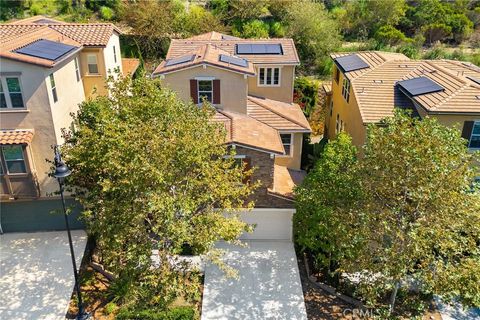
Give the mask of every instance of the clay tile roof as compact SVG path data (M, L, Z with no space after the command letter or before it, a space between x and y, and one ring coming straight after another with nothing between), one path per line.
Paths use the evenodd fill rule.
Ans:
M212 120L224 124L227 132L226 143L232 143L255 148L266 152L270 152L280 154L284 154L284 149L277 130L244 114L243 114L221 110L218 110Z
M270 99L248 96L247 105L247 114L251 117L268 125L278 130L292 131L311 132L310 126L301 108L296 104L291 104Z
M303 181L306 175L306 171L294 170L290 169L286 167L278 165L274 165L274 179L273 188L267 190L269 193L274 194L288 198L293 199L294 195L293 190L295 186L300 185Z
M17 129L15 130L0 130L0 144L2 145L17 144L27 144L31 143L32 140L34 135L34 130L32 129Z
M212 44L205 44L192 51L185 53L182 57L194 56L192 60L186 62L167 66L166 65L169 59L165 60L157 67L153 73L155 75L163 74L178 71L186 68L203 64L213 65L221 68L249 75L255 75L255 70L252 63L247 60L247 66L245 67L220 61L220 55L225 55L231 57L235 57L235 56L226 51L223 50Z
M108 23L90 23L88 24L57 24L49 25L49 27L77 41L85 46L106 46L110 38L114 32L121 33L119 29L112 24Z
M288 38L258 39L242 39L224 35L215 32L196 36L186 39L172 39L166 58L169 59L182 56L197 49L206 44L211 44L227 52L232 55L236 55L246 59L255 64L259 63L266 64L285 64L298 65L300 62L293 40ZM281 44L283 52L282 55L259 54L241 55L235 53L236 44L243 44L249 43L266 44ZM222 36L220 40L218 35Z
M140 64L140 60L135 58L122 58L122 70L124 75L130 74L134 74Z

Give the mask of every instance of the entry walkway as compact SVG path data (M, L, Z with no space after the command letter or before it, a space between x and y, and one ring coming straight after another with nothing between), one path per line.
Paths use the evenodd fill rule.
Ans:
M31 320L29 319L55 320L64 319L74 286L73 271L66 230L58 232L18 233L9 233L0 235L0 319ZM79 268L85 247L87 237L84 231L76 230L72 232L77 264Z
M202 320L225 319L259 319L266 320L270 319L303 320L307 319L297 262L293 245L291 241L252 241L245 241L249 246L245 248L221 243L217 247L228 250L223 260L228 264L238 270L239 279L226 278L223 272L213 265L208 265L205 270L205 282L202 309Z

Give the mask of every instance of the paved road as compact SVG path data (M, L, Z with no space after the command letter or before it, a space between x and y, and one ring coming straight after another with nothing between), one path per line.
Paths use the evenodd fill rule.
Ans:
M60 232L17 233L4 234L0 236L0 319L31 320L55 320L64 319L74 284L73 272L67 234L64 230ZM72 232L77 263L79 267L84 251L87 237L84 231L78 230Z
M246 241L249 247L243 248L222 243L217 246L227 250L224 261L239 271L239 279L226 278L221 270L211 264L207 266L205 272L205 282L202 309L202 320L225 319L247 319L251 320L260 319L265 320L272 319L307 320L300 278L293 244L289 241Z

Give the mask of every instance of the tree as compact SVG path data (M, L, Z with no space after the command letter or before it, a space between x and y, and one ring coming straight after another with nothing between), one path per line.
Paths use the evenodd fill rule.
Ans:
M472 165L478 156L468 152L465 142L457 129L443 126L434 118L417 119L397 110L394 117L385 119L380 125L369 125L367 141L363 155L355 164L341 171L340 180L332 179L334 183L322 190L323 178L315 171L305 180L316 187L309 199L303 188L299 190L300 206L315 206L317 200L321 204L336 201L337 205L329 216L333 221L311 221L320 234L318 247L326 246L332 252L331 256L336 258L337 272L366 276L358 288L362 298L372 305L380 306L386 302L393 312L398 291L404 291L408 296L408 287L401 287L402 283L416 283L421 293L429 295L436 294L447 300L458 299L466 306L480 306L480 291L478 285L478 271L480 267L480 191L473 183L473 178L478 175L478 167ZM360 196L353 198L353 203L338 201L339 196L334 192L348 192L353 188L339 184L343 178L361 191ZM382 297L389 292L390 299L387 303ZM325 231L325 223L335 226ZM341 245L336 241L337 237L342 240ZM348 193L345 199L351 199ZM299 208L300 214L305 209Z
M210 121L213 114L212 108L207 106L200 108L194 104L181 101L174 93L162 87L159 81L140 77L132 82L126 78L110 84L112 94L108 97L99 97L82 103L75 118L76 130L67 135L67 143L63 150L66 161L72 169L72 175L69 179L70 186L85 209L83 215L87 223L89 234L94 237L104 266L116 276L115 287L123 288L122 300L129 303L151 307L165 307L180 295L187 295L193 285L198 285L198 279L188 272L179 272L170 265L168 258L187 249L195 254L208 254L214 261L218 252L210 250L217 240L235 241L242 232L250 229L232 210L239 207L250 206L244 200L255 186L240 183L247 172L236 166L233 157L224 159L228 152L224 144L225 132L220 125ZM152 269L152 249L158 250L158 265Z
M248 22L247 22L239 26L242 30L237 30L235 27L233 30L233 35L245 38L268 38L269 36L269 25L260 20L253 20Z

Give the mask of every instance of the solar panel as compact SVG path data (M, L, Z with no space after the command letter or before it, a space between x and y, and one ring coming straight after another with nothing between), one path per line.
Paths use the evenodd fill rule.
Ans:
M480 85L480 79L478 78L473 77L469 76L467 76L467 78L479 85Z
M397 84L403 92L410 96L416 96L435 92L444 91L444 88L432 80L426 77L419 77L411 79L397 82Z
M166 60L166 62L165 66L170 66L184 63L192 61L194 59L195 55L187 55L189 56L184 56L176 58Z
M43 18L41 19L36 20L32 23L39 24L59 24L59 23L53 20Z
M243 67L247 67L248 65L248 61L244 59L236 57L229 56L227 55L221 54L219 60L223 62L229 63L235 65Z
M77 48L77 47L61 43L48 40L41 39L26 46L14 51L17 53L45 59L53 61L57 61L61 57Z
M236 47L236 53L238 54L242 54L246 55L251 54L266 54L279 55L283 55L283 51L282 46L281 44L262 44L254 43L252 44L237 44Z
M335 61L339 67L344 71L342 72L348 72L362 69L369 68L369 65L363 61L360 57L355 54L351 54L351 55L344 56L336 58Z

